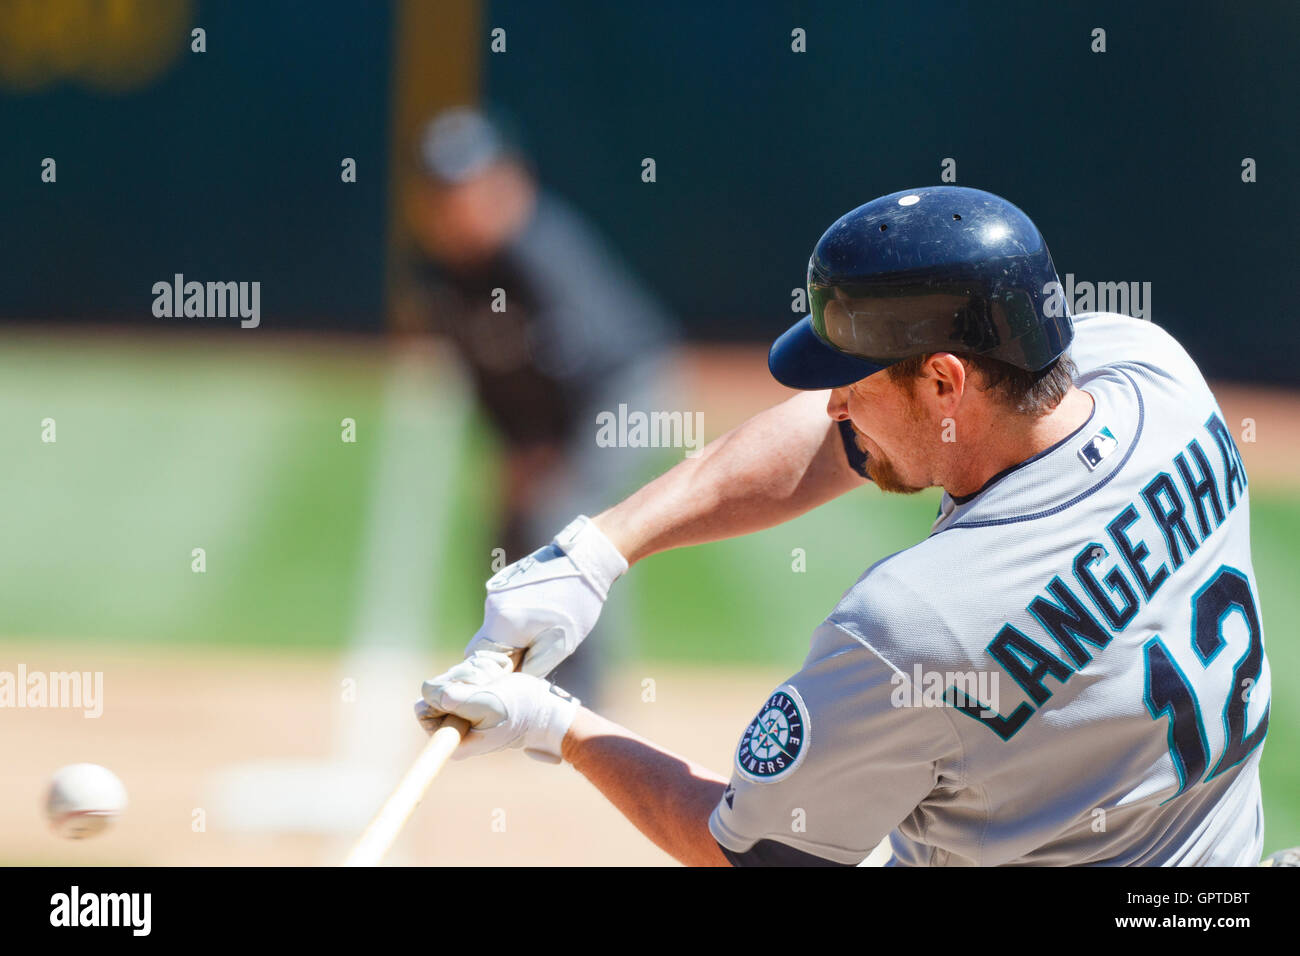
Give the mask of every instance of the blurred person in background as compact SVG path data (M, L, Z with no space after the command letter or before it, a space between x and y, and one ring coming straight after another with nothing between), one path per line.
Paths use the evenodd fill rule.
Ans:
M617 412L620 404L645 412L673 407L669 352L676 340L675 323L578 212L542 187L516 140L503 124L472 108L455 108L435 116L424 125L417 138L417 172L405 204L416 255L407 272L402 307L418 325L433 328L455 347L472 381L478 401L504 446L504 492L496 544L511 563L547 546L584 507L614 502L643 479L653 460L646 449L599 446L597 415ZM587 642L552 678L584 701L598 699L600 662L593 658L610 640ZM480 639L511 625L488 607ZM519 574L514 564L494 576L490 588ZM611 619L607 609L601 628L619 631L617 614Z

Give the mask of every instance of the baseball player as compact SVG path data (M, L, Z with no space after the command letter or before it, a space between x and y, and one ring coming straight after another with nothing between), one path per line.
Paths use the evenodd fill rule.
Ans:
M462 714L473 724L458 757L518 746L542 759L571 762L648 837L683 863L728 865L856 865L888 834L894 865L1255 865L1261 857L1263 826L1258 767L1269 715L1270 675L1249 546L1249 485L1231 430L1194 362L1172 337L1152 324L1113 314L1069 315L1045 241L1024 213L998 196L967 188L931 187L886 195L845 214L819 240L809 264L810 315L775 341L769 362L774 377L802 394L754 418L595 520L579 517L546 547L490 580L485 622L462 663L424 685L417 711L427 725L444 713ZM942 504L928 538L867 568L815 630L803 667L762 701L740 737L729 777L691 764L584 708L541 677L583 638L611 585L629 565L656 551L749 532L789 519L868 479L887 492L943 487ZM522 673L510 673L509 650L529 647Z

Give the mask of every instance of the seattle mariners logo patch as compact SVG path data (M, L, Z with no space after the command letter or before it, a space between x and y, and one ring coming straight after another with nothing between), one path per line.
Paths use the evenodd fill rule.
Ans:
M736 755L737 770L745 777L756 782L767 782L794 769L799 763L807 743L809 730L805 707L794 688L787 685L772 694L743 734Z

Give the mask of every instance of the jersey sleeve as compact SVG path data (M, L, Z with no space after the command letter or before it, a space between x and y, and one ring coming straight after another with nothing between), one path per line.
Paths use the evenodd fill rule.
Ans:
M828 621L814 635L812 651L802 669L763 701L737 745L731 780L708 823L721 851L735 865L856 865L935 788L939 765L960 748L943 709L901 706L900 673L858 639Z

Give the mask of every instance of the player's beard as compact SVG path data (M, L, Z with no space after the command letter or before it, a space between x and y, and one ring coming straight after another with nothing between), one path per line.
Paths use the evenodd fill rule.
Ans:
M916 486L905 481L891 459L873 454L864 445L863 436L854 425L855 439L859 449L866 457L866 470L870 478L882 492L904 494L915 494L926 489L928 485ZM922 418L915 404L909 404L908 414L914 427L918 429Z
M914 494L924 490L924 486L914 486L904 481L892 461L872 455L867 453L866 469L871 479L881 491L889 493L908 494Z

